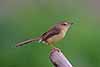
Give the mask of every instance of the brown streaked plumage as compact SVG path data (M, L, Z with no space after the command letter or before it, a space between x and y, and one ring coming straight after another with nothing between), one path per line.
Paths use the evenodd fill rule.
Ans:
M53 44L58 41L64 38L64 37L66 33L69 29L72 23L70 23L67 21L62 21L58 23L53 26L46 32L39 37L28 40L21 42L16 44L17 48L18 46L22 46L22 45L36 41L47 43L48 45Z

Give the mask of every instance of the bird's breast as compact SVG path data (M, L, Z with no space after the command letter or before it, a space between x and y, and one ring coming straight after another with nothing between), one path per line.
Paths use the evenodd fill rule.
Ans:
M47 39L48 44L52 44L64 38L65 34L65 32L63 31L58 34L51 37Z

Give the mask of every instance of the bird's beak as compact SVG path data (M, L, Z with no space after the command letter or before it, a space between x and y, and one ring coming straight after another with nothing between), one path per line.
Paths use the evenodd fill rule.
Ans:
M71 25L75 23L70 23Z

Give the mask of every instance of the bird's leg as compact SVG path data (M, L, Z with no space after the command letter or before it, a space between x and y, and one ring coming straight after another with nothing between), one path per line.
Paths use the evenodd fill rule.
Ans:
M54 44L50 44L50 45L52 48L52 50L60 52L58 51L62 51L60 49L55 47Z
M55 44L50 44L51 48L57 48L53 45Z

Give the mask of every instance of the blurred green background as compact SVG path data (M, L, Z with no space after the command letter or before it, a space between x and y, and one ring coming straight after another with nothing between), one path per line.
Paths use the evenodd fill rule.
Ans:
M74 22L74 24L68 34L65 38L65 39L57 43L56 47L60 48L63 52L64 54L69 60L73 65L75 67L100 67L100 1L98 0L0 0L0 67L44 67L52 67L52 65L50 61L49 60L49 53L51 48L50 47L43 44L39 43L36 42L29 45L24 45L26 46L16 48L15 45L18 42L35 37L46 31L47 31L48 27L54 24L59 21L66 20L70 20L68 21Z

